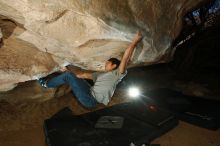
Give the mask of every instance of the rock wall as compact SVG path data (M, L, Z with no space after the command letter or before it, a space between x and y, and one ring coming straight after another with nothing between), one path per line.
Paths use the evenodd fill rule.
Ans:
M131 60L130 66L145 65L169 61L172 57L171 50L171 46L172 42L177 36L181 30L182 18L185 13L205 0L125 0L36 0L0 0L0 13L1 17L0 26L3 36L3 44L0 49L0 91L6 91L15 87L17 83L35 79L42 76L49 74L57 70L62 66L70 64L90 70L103 70L105 61L111 57L116 57L120 59L124 51L137 30L141 30L144 35L143 41L137 48Z
M0 27L0 39L2 39L3 35Z

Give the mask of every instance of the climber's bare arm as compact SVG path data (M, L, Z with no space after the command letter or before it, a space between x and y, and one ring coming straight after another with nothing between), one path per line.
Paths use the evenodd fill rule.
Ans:
M79 78L88 79L92 79L92 73L90 72L81 71L79 70L75 71L71 71L67 68L69 67L64 67L59 70L62 72L69 72L73 73Z
M84 72L80 71L81 72L77 72L75 73L78 78L88 79L92 79L92 73L88 72Z
M137 32L133 40L130 45L129 45L125 51L120 64L119 66L119 70L122 75L125 71L127 67L127 65L131 57L133 52L134 52L134 50L139 41L141 40L142 36L141 32Z

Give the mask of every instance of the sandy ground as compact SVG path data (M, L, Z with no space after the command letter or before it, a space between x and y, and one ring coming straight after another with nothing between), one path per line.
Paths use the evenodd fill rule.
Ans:
M188 124L184 122L180 122L180 123L177 127L170 131L166 134L158 138L151 143L158 143L162 145L160 146L219 146L220 144L220 130L216 131L212 131L205 129L196 127L192 125ZM42 127L35 127L37 128L23 130L19 131L13 131L5 132L0 134L0 146L45 146L44 139L44 135Z
M6 101L1 101L0 104L0 146L45 146L43 129L42 127L44 119L48 118L64 107L68 106L72 109L75 114L80 114L89 111L82 108L75 100L71 94L67 96L53 99L46 102L40 103L30 103L32 102L22 103L17 102L13 103L9 103ZM194 126L190 124L180 121L179 125L175 128L164 135L154 140L153 143L158 143L164 146L220 146L220 130L212 131ZM127 99L119 98L115 97L111 103L111 104L123 102ZM102 106L98 106L95 110L104 107Z

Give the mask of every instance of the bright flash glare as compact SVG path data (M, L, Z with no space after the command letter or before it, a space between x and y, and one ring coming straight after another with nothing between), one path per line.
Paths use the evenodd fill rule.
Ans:
M129 88L129 89L128 93L130 97L135 98L137 98L140 94L140 92L138 88L136 87L133 87Z

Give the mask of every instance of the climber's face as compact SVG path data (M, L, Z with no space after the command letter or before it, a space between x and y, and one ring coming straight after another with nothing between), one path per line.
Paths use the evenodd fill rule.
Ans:
M115 69L116 65L117 64L112 64L112 62L110 61L106 61L105 66L105 71L111 71Z

